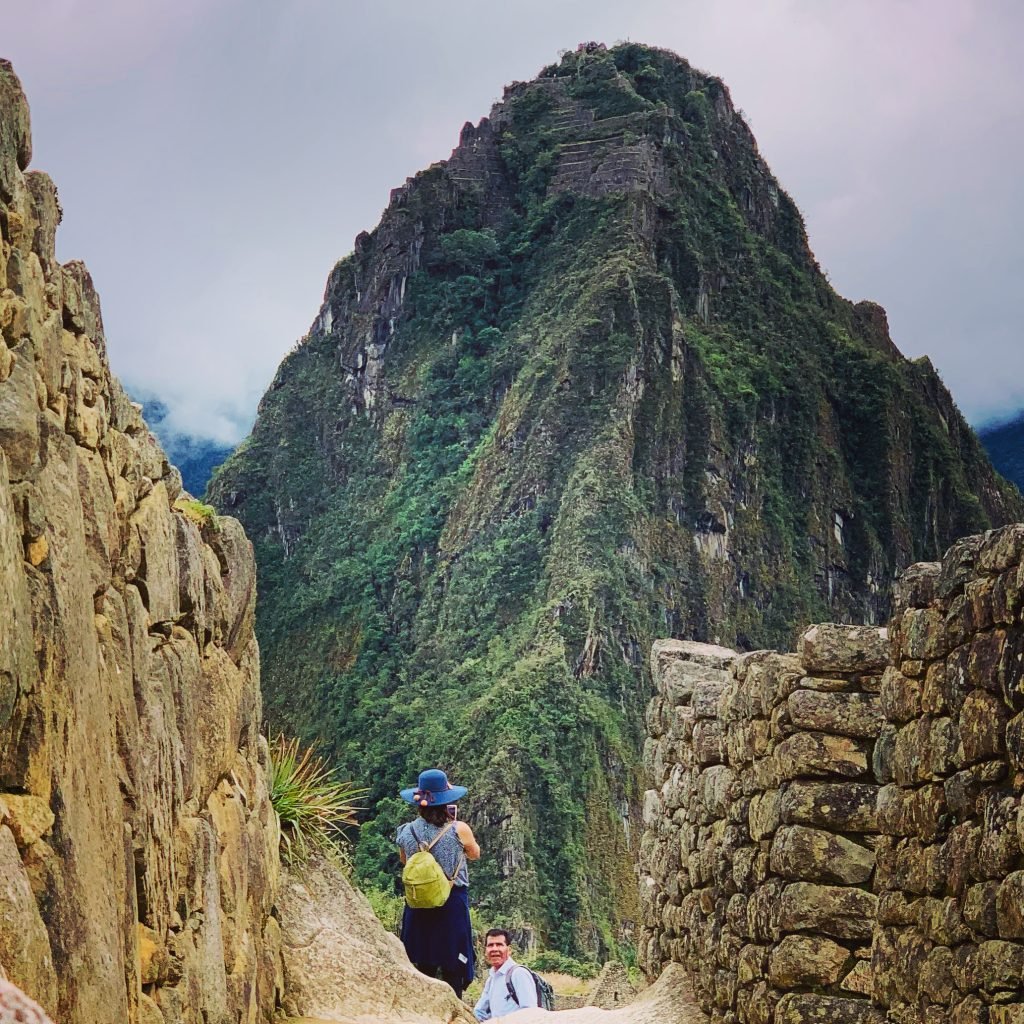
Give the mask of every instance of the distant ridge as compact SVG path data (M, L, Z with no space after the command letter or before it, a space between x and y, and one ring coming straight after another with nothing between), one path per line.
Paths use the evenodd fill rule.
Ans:
M977 433L993 464L1000 473L1024 492L1024 411L1011 421L997 426L980 428Z
M234 450L234 446L223 445L209 439L184 435L172 429L167 419L169 410L164 402L157 398L149 398L142 401L144 418L164 449L170 462L180 470L185 489L195 497L203 497L214 470L221 465Z

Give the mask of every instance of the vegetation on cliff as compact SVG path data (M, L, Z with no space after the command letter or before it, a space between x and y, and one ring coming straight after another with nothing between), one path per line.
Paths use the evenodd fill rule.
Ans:
M330 274L325 303L310 333L283 364L262 402L254 431L212 481L213 501L245 522L261 568L258 619L265 694L273 718L301 736L322 736L348 776L367 780L373 811L354 854L356 872L369 885L389 885L394 876L392 835L408 810L394 795L426 765L442 765L471 791L465 807L486 851L473 880L485 917L538 928L545 942L573 954L616 947L637 917L632 862L637 833L641 715L650 691L642 660L653 636L682 636L746 647L788 645L798 623L828 618L878 622L888 613L888 584L898 566L939 555L954 537L1022 514L1020 497L997 478L928 362L906 362L889 339L883 310L837 297L813 261L796 206L773 179L723 85L670 53L631 44L570 54L531 83L516 84L480 126L467 125L456 153L396 190L380 225Z

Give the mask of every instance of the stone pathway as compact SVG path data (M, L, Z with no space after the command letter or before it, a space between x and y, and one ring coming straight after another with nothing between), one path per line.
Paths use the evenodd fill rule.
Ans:
M591 1007L557 1011L558 1021L554 1022L550 1013L540 1010L523 1010L514 1015L515 1024L707 1024L707 1018L694 1001L685 972L679 965L669 964L656 983L639 994L633 1002L612 1011ZM405 1017L385 1021L359 1017L342 1020L336 1018L329 1022L309 1019L293 1020L287 1024L407 1024Z

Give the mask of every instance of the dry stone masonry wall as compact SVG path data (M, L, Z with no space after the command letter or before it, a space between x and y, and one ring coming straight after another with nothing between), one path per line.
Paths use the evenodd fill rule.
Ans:
M1024 524L955 544L941 563L912 566L898 584L891 630L829 625L810 627L793 654L735 652L683 641L659 641L651 655L656 694L649 708L645 765L655 788L647 792L641 859L641 963L652 976L671 961L689 968L696 994L712 1020L760 1024L814 1021L979 1024L1024 1022L1024 636L1022 620Z
M679 961L692 970L697 997L714 1020L857 1019L870 1008L867 990L876 897L872 894L876 786L871 779L872 748L882 725L878 692L887 649L884 630L820 625L804 635L798 656L761 652L746 655L686 642L662 641L655 645L654 660L658 694L650 707L647 757L657 788L647 793L643 850L645 910L643 956L646 969L655 974L666 961Z
M887 721L880 745L878 818L881 835L878 850L878 926L874 934L875 996L897 1022L951 1021L960 1024L1018 1024L1024 1020L1024 815L1024 626L1022 622L1024 524L956 543L940 564L917 565L903 577L893 621L893 663L883 678L882 699Z
M280 930L271 912L278 882L277 824L267 796L265 744L259 738L260 702L257 647L253 631L254 565L250 545L234 519L199 525L174 506L182 484L108 367L98 301L83 265L57 263L53 241L61 214L54 185L44 173L26 171L30 156L28 108L10 64L0 63L0 970L62 1024L126 1021L153 1024L249 1022L270 1018L281 991Z

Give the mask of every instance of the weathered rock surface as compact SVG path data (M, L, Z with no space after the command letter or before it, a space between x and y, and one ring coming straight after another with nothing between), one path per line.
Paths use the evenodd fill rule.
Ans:
M474 1021L473 1016L445 983L424 977L409 962L400 941L381 927L364 896L353 888L332 864L322 863L286 874L279 900L286 992L283 1009L291 1015L326 1021L400 1021L409 1024L445 1024L455 1021Z
M95 1024L100 1021L222 1024L269 1019L280 996L279 926L271 913L278 881L277 822L268 801L265 746L258 733L261 703L253 613L255 576L251 548L237 522L224 518L201 528L175 507L181 482L109 369L98 300L82 264L59 265L52 246L61 214L53 184L43 173L26 171L30 147L27 106L10 65L0 61L0 607L0 959L10 978L62 1024Z

